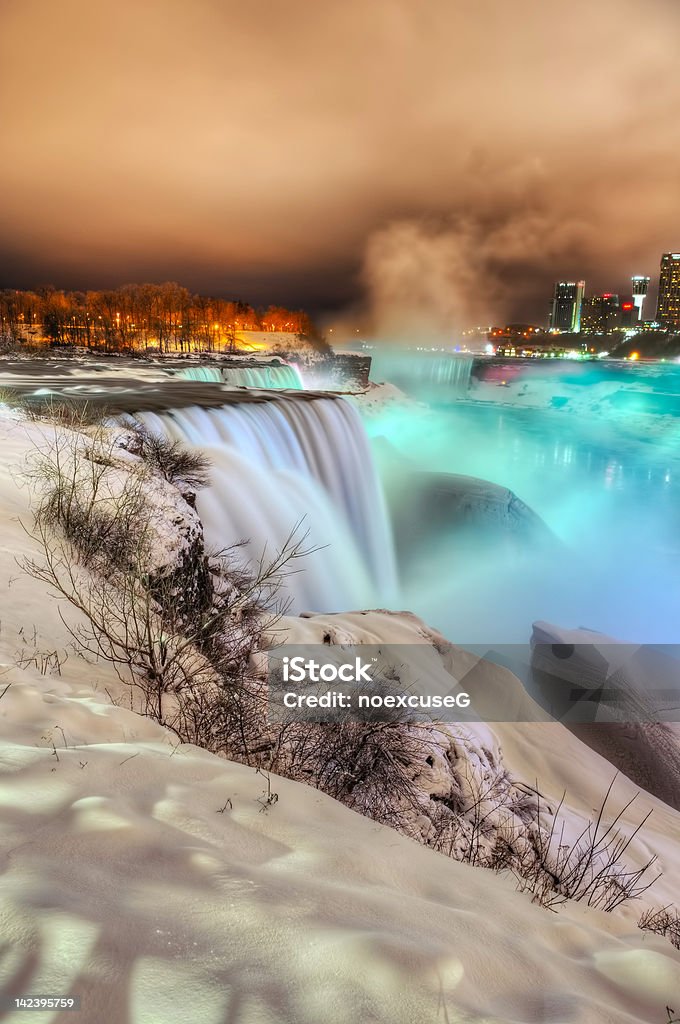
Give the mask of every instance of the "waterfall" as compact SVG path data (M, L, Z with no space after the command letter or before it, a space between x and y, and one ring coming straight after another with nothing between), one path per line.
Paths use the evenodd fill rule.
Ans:
M456 394L464 394L468 391L473 361L471 356L452 356L437 359L431 371L430 378L432 382L442 386Z
M299 370L295 366L287 364L274 365L268 364L256 367L233 367L225 366L223 370L223 378L226 383L250 387L270 389L291 389L300 390L304 387Z
M222 383L223 378L219 367L215 366L192 366L179 370L175 375L183 379L201 382L215 382Z
M340 399L303 400L281 395L264 402L229 404L214 408L190 407L161 413L141 412L136 415L150 430L204 450L212 462L211 485L198 495L197 504L208 543L217 550L244 539L247 556L256 561L279 550L294 526L302 521L302 530L310 532L305 546L318 549L304 558L285 582L295 610L337 611L392 603L397 595L395 560L384 497L361 421L355 409Z
M266 389L285 389L302 390L304 386L298 366L283 363L275 364L262 364L258 366L231 366L227 362L217 366L199 366L184 368L177 372L177 376L189 380L205 382L221 382L232 385Z
M373 354L371 379L375 381L389 381L408 393L425 396L429 393L439 397L462 397L468 392L474 358L468 355L410 350L400 352L393 350Z

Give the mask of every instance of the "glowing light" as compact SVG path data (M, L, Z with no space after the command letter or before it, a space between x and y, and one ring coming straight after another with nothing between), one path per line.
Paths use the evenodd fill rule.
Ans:
M630 354L629 358L631 361L635 361L639 360L640 357L639 352L635 351Z

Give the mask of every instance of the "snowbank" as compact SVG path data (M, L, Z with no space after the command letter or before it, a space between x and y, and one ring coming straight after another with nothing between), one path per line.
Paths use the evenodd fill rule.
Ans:
M387 410L411 410L416 409L423 414L427 412L428 406L408 396L395 385L388 382L380 383L370 382L368 388L360 393L348 395L346 400L355 405L363 416L368 419L382 415Z
M199 1021L203 1024L295 1024L434 1021L509 1022L575 1021L584 1024L665 1024L665 1004L674 1005L680 992L680 956L665 940L637 930L635 911L608 916L574 903L551 915L517 893L512 879L454 862L342 807L313 789L278 778L270 780L279 801L267 806L265 777L190 746L177 746L173 736L129 709L126 689L107 665L90 665L73 654L55 602L16 568L15 558L33 550L19 521L26 518L28 495L15 476L43 427L0 417L3 463L0 469L0 581L3 602L0 641L0 915L4 950L0 966L0 988L13 994L72 994L82 996L81 1024L164 1024ZM511 770L557 799L566 787L573 815L592 816L610 779L610 766L556 723L465 727L469 749L502 754ZM434 645L440 656L443 679L462 678L488 695L512 687L518 702L531 701L512 674L453 647L408 613L356 612L340 615L310 615L284 621L292 642L322 642L324 634L366 642ZM652 807L654 815L632 849L636 859L657 851L666 874L650 903L669 902L677 869L680 815L643 793L633 817ZM637 789L622 778L620 802ZM58 1019L55 1014L37 1013L36 1024Z

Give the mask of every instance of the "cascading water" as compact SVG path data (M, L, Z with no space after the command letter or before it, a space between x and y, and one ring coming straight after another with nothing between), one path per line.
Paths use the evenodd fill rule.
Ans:
M387 381L393 383L406 392L426 398L428 394L439 395L446 395L447 399L462 397L468 392L473 364L473 356L457 354L421 351L397 351L393 349L383 351L379 350L372 356L371 379L376 382Z
M308 534L306 546L315 548L285 582L295 610L331 611L387 604L396 598L396 569L390 529L383 495L361 420L355 410L341 399L299 399L281 396L262 402L230 404L215 408L192 407L160 413L142 412L136 416L150 430L206 451L212 463L211 486L198 494L197 504L209 544L218 549L245 539L247 557L258 561L264 552L274 556L298 522Z
M259 366L247 367L231 366L227 364L220 366L200 366L184 368L179 371L177 376L190 380L204 382L217 382L240 386L265 389L279 389L302 390L304 386L300 372L295 365L282 364L263 364Z
M194 366L180 369L175 376L185 379L199 382L222 383L223 380L220 368L216 366Z
M304 386L297 367L288 364L264 365L256 367L224 367L223 372L224 383L257 388L272 389L287 389L302 390Z

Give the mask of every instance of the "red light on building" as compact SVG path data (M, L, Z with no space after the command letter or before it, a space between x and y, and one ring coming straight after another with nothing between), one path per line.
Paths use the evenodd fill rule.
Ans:
M627 311L629 311L633 309L633 303L622 303L622 310Z

